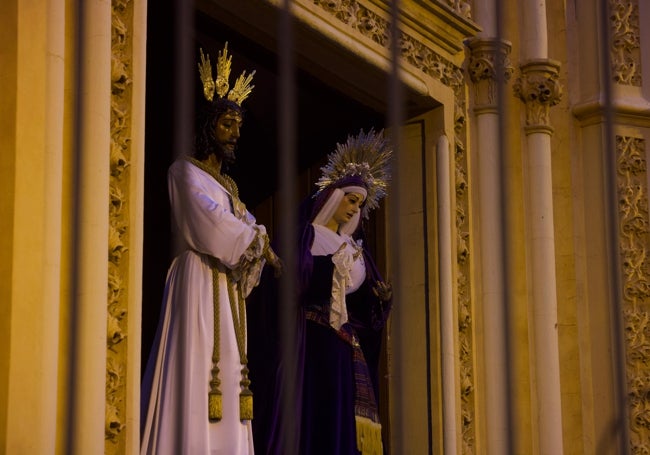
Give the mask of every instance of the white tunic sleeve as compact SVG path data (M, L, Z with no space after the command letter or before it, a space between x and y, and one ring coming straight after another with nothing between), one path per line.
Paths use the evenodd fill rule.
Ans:
M226 190L207 173L185 160L181 159L173 163L168 172L168 181L171 207L177 225L186 243L194 250L214 257L230 268L237 266L243 254L256 236L256 232L252 225L240 220L233 215L229 195Z

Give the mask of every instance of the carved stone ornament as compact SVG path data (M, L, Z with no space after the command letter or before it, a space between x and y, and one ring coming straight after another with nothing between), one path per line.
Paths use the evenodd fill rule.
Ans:
M559 79L559 63L548 59L543 60L538 60L529 62L521 66L521 77L514 83L513 88L516 96L520 98L525 104L526 114L526 125L528 129L533 128L540 128L552 131L549 118L550 108L560 102L562 94L562 89Z
M129 174L131 154L131 137L130 122L132 87L132 35L133 5L131 0L112 0L111 65L111 107L110 182L108 206L109 212L109 240L108 263L107 328L106 340L107 354L106 385L105 450L106 455L126 453L125 435L126 421L126 381L128 317L127 310L128 303L129 249Z
M609 0L610 9L612 73L614 82L622 85L641 86L642 82L640 43L639 8L637 0Z
M459 367L458 371L460 388L461 420L461 455L472 455L476 453L476 407L474 362L476 357L473 312L471 269L470 212L469 208L470 204L468 169L469 168L468 155L465 145L468 135L467 120L467 103L465 93L465 84L455 86L454 92L455 98L454 105L454 165L455 169L454 176L456 209L456 267L458 304L457 313L459 355L458 363Z
M115 442L121 434L125 426L123 419L120 414L119 408L123 406L123 398L120 392L124 387L123 379L124 377L124 370L121 363L117 363L111 358L107 358L107 382L106 386L107 400L105 411L105 433L108 440Z
M328 11L344 22L355 26L355 28L364 27L372 28L374 20L377 16L355 0L314 0L314 4L320 5L324 9ZM439 3L445 4L449 9L462 18L471 20L471 2L467 0L441 0Z
M314 0L314 4L318 6L351 28L356 30L373 41L387 48L390 42L390 25L388 20L371 10L361 3L354 0ZM424 73L455 89L464 83L464 77L461 69L425 45L419 40L401 31L399 38L400 56ZM466 2L450 2L461 4Z
M650 379L647 366L650 362L650 263L648 259L650 240L650 223L648 203L648 193L645 139L625 136L616 136L617 166L617 184L619 207L619 249L621 257L623 294L623 307L626 343L625 347L628 408L630 427L630 453L639 454L650 453Z
M446 0L446 4L458 15L467 19L471 19L471 5L469 1L463 0Z
M497 102L497 89L500 78L503 83L509 81L514 71L509 59L509 55L511 50L511 45L508 41L493 39L477 39L470 41L469 46L471 53L468 64L467 69L470 79L474 83L475 101L476 108L496 108Z

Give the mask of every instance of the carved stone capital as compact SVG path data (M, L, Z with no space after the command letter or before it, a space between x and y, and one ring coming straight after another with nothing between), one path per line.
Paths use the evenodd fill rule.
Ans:
M552 131L549 119L550 107L559 103L562 95L562 89L559 79L559 62L548 59L530 61L520 67L521 75L514 83L513 88L516 96L520 98L525 104L526 114L526 130Z
M467 69L469 74L470 80L474 83L475 95L475 104L478 109L492 108L496 108L497 100L497 85L500 78L505 82L509 80L514 70L510 63L509 56L511 49L511 43L505 40L491 39L476 39L469 42L469 46L471 53Z

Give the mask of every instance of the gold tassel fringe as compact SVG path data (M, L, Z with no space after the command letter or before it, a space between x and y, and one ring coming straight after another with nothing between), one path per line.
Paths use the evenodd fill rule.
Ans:
M357 446L362 455L383 455L383 447L381 431L381 424L374 422L368 418L360 416L355 416L356 424Z

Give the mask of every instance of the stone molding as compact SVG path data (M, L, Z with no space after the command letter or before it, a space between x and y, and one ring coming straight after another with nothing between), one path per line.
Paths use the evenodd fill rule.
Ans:
M467 126L467 112L466 83L454 87L454 158L455 174L453 180L455 189L456 217L455 223L456 231L456 272L458 341L458 350L459 354L458 367L460 391L461 455L471 455L476 453L476 387L475 366L477 353L475 347L474 303L472 299L472 267L470 228L471 224L470 211L469 155L465 145L469 134Z
M538 132L552 133L549 116L551 107L559 103L562 96L562 87L559 81L559 72L560 66L559 62L549 59L531 60L520 66L521 76L515 81L513 88L516 96L524 102L526 113L526 130L527 134Z
M616 135L617 168L617 186L619 206L619 250L621 257L622 287L622 301L625 332L626 370L628 407L630 427L630 443L631 453L650 453L650 418L647 413L650 408L650 382L647 366L650 362L650 291L650 264L647 259L650 242L650 222L648 204L647 164L644 138Z
M460 403L461 423L461 455L476 454L475 392L476 388L475 384L474 315L473 303L471 298L470 261L469 203L467 172L467 157L463 147L457 146L455 152L456 228L457 255L456 259L457 269L458 309L457 319L458 323Z
M498 101L498 94L497 90L499 81L508 82L515 71L510 62L509 56L511 49L511 43L505 40L491 39L474 39L469 42L470 54L467 70L474 87L474 102L476 110L497 109Z
M131 62L133 5L131 0L112 0L111 71L111 129L110 162L109 239L108 263L109 275L107 303L108 307L107 336L105 445L105 454L116 454L125 453L126 401L127 350L128 296L126 291L128 287L129 217L129 170L131 151L131 137L130 124L132 68Z
M609 0L610 17L611 65L613 81L619 84L640 87L642 82L640 43L639 9L638 0Z
M388 14L383 14L359 1L353 0L314 0L313 4L322 9L347 26L357 31L374 42L387 49L390 42L390 25ZM425 74L439 81L445 85L454 88L462 86L464 82L464 77L462 69L427 45L423 40L400 30L400 54L407 62ZM462 42L462 35L467 36L473 29L468 26L462 29L457 41ZM458 50L462 49L462 46L458 45Z

